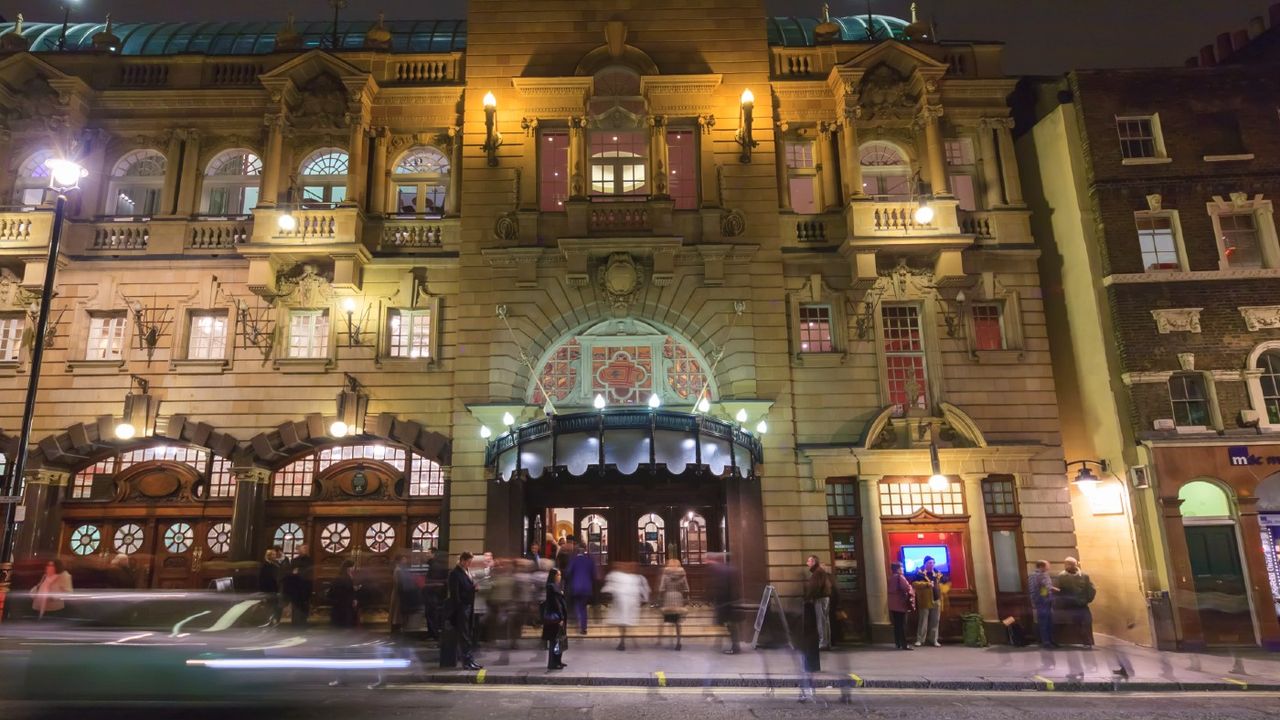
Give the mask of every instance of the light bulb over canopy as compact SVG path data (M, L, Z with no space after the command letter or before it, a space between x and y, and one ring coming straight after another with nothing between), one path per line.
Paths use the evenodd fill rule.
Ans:
M598 410L604 409L606 405L605 397L601 394L597 393L593 401L593 407Z
M329 426L329 433L332 437L339 438L345 437L351 429L343 420L336 420Z
M479 430L480 436L484 439L488 439L492 436L492 432L490 428L486 425L482 425Z
M655 409L659 408L661 405L661 399L657 393L654 393L649 396L648 405L649 407Z
M509 412L505 412L502 417L502 421L505 426L510 427L515 424L515 419L513 415Z
M744 423L748 421L748 416L745 408L740 408L735 415L735 420L739 423Z

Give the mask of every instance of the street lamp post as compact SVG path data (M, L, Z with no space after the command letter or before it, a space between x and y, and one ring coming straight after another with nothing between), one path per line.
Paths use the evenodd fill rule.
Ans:
M57 50L62 51L66 49L67 34L69 29L69 18L71 5L78 0L64 0L63 4L64 16L64 21L57 45Z
M4 480L3 504L3 539L0 543L0 568L5 582L9 581L10 558L14 544L17 508L16 500L25 470L37 396L47 325L54 288L60 239L65 217L67 194L78 187L79 180L87 174L86 170L73 161L62 159L50 159L45 162L50 171L50 188L57 194L51 231L44 280L32 347L30 375L25 399L21 430L11 471Z

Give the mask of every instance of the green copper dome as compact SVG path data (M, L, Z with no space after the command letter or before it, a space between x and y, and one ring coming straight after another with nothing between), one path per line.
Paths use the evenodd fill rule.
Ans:
M855 15L843 17L832 17L831 21L841 28L840 41L845 42L877 42L891 38L904 41L909 22L899 18L883 15ZM805 17L772 17L767 20L768 41L770 45L797 47L811 46L815 44L814 29L823 21L819 18Z

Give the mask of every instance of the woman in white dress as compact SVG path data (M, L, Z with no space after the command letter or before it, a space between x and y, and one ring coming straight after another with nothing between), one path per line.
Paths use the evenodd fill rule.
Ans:
M647 579L637 572L634 563L618 563L606 577L602 592L611 598L606 618L608 624L617 626L620 631L620 640L616 650L625 651L625 645L627 628L639 624L641 605L649 600L649 587Z

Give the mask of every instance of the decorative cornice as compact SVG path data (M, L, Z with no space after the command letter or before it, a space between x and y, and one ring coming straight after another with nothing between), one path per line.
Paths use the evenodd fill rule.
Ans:
M511 80L513 86L522 97L530 98L535 97L551 97L574 96L585 97L594 91L594 78L588 76L584 77L570 76L568 77L518 77Z
M686 94L709 95L715 92L722 83L722 74L699 74L697 75L679 75L645 76L641 77L640 82L642 95L646 96L672 94Z
M1157 326L1157 331L1161 334L1167 334L1171 332L1188 332L1197 334L1201 332L1200 315L1203 308L1181 308L1177 309L1162 309L1150 310Z
M1280 279L1280 268L1248 268L1246 269L1197 271L1163 271L1147 273L1119 273L1106 276L1102 281L1104 286L1130 284L1232 280L1271 279Z

